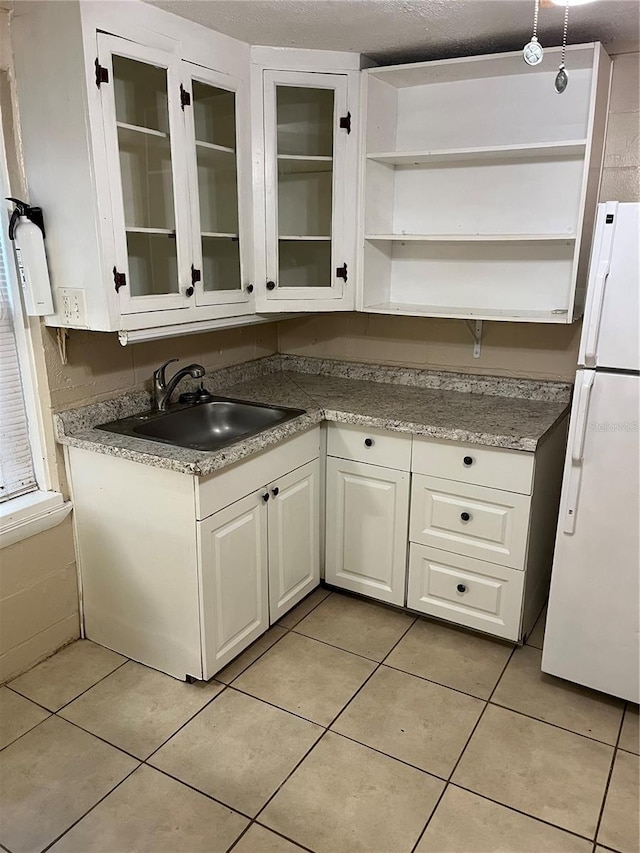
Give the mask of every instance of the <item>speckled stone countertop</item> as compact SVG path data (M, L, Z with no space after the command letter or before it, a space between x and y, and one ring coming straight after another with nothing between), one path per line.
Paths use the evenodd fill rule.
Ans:
M367 365L283 355L271 357L220 370L206 376L203 384L212 392L236 399L303 409L307 413L220 450L209 452L178 447L98 430L96 426L150 409L151 395L143 391L124 395L116 399L66 411L55 416L58 442L192 475L206 476L325 420L445 439L532 452L568 410L572 387L569 383L550 382ZM178 390L188 390L193 383L187 379Z

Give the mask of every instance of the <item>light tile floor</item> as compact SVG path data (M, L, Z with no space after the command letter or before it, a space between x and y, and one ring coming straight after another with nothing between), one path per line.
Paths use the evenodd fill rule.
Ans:
M501 853L639 853L638 708L540 673L544 613L523 649L320 588L208 684L185 685L87 641L79 641L0 689L0 846L11 853L191 853L233 850L237 853L293 853L302 849L324 853Z

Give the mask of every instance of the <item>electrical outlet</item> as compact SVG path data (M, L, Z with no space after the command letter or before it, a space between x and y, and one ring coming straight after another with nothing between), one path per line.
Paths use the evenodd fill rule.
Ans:
M87 327L87 315L85 293L84 289L74 288L60 288L60 296L61 312L64 324L74 327Z

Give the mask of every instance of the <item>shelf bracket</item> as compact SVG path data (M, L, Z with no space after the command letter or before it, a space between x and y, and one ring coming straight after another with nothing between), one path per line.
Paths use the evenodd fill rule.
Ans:
M464 320L470 332L474 342L473 357L476 359L480 357L482 340L483 324L483 320L477 320L473 323L469 320Z

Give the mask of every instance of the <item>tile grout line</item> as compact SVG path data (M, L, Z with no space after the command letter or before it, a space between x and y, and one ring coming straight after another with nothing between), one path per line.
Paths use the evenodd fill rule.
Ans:
M596 825L593 841L593 849L594 853L598 842L597 841L605 808L614 767L619 749L619 744L626 714L629 702L625 702L622 716L620 722L616 742L613 748L613 752L607 777L605 787Z
M18 695L33 702L52 714L57 714L62 710L114 673L120 669L126 664L130 662L135 662L128 658L113 669L76 695L74 698L64 703L57 710L52 710L30 698L8 684L4 685ZM107 647L99 647L103 648Z
M258 819L283 787L322 740L329 731L331 726L351 703L382 665L382 662L369 661L376 664L373 670L353 695L329 723L327 726L322 726L323 730L321 734L315 742L296 764L282 782L278 786L276 789L264 804L253 819L252 824L258 822ZM417 620L416 616L412 621L391 648L383 660L388 656L402 640ZM339 733L332 732L332 734L337 734ZM251 827L247 827L247 831ZM367 748L366 745L361 745ZM238 839L233 846L237 843ZM263 699L258 701L264 701ZM298 841L292 843L297 843ZM391 758L390 756L386 756Z
M596 743L615 749L615 744L584 734L549 721L499 703L493 701L488 703L494 707L499 708L549 726L590 741Z
M142 766L142 762L141 762L103 796L95 803L66 829L43 848L41 849L40 853L44 853L48 850L70 831L82 820L108 797L128 779Z
M448 788L452 778L489 705L491 699L507 668L515 653L517 647L513 647L488 697L480 714L467 739L446 781L442 792L428 818L412 849L412 853L414 853L420 843Z
M0 747L0 753L11 745L19 740L37 728L53 716L59 716L59 711L60 711L67 707L78 698L83 695L99 683L115 672L127 663L130 660L128 659L104 676L73 699L61 706L57 711L53 711L28 697L6 684L5 686L9 689L16 695L31 702L35 705L48 713L47 717L2 747ZM72 722L60 716L59 718L64 720L67 722ZM85 731L82 727L78 726L78 727ZM108 741L104 741L105 743L109 743ZM114 744L108 744L112 746Z
M515 813L545 825L556 830L570 835L576 838L586 841L591 844L593 841L589 836L580 834L575 831L551 822L543 818L528 813L517 808L494 799L485 794L480 793L457 782L448 782L452 787L457 788Z

